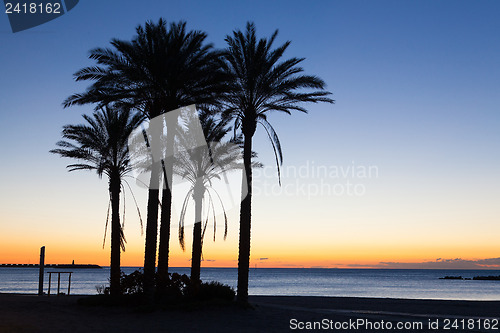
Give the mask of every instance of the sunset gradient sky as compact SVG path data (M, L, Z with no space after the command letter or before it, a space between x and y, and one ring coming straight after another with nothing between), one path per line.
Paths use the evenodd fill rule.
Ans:
M92 106L62 108L61 103L68 95L83 91L89 83L76 83L71 75L79 69L95 63L87 58L90 48L107 47L111 38L132 39L137 25L163 17L168 21L187 20L188 28L205 30L216 47L225 47L224 37L235 29L243 29L247 21L255 21L259 36L267 36L279 28L278 42L293 41L285 57L304 57L305 73L318 75L325 80L337 104L309 106L309 114L273 114L270 118L283 144L284 156L282 187L278 186L272 149L265 132L258 129L253 146L266 167L256 172L253 205L251 267L279 267L500 268L500 33L500 2L496 1L264 1L112 1L82 0L72 11L44 25L13 35L6 14L0 12L0 159L0 263L36 263L41 245L46 245L47 263L94 263L109 266L109 241L103 251L102 246L108 197L106 180L85 172L68 173L65 168L69 161L48 153L60 138L62 125L81 123L81 113L91 113ZM232 267L237 265L238 209L229 211L229 234L225 243L219 233L214 244L211 231L205 241L203 266ZM125 234L128 242L121 264L125 266L143 265L144 240L130 192L126 193ZM174 212L171 241L171 266L189 266L191 225L187 229L188 250L182 253L177 240L178 214ZM147 193L131 183L145 222Z

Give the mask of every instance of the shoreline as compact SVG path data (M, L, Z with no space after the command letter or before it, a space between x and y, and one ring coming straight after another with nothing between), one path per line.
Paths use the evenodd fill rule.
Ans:
M500 301L417 300L410 299L348 297L296 296L248 296L253 309L242 309L235 307L215 307L185 311L164 311L160 310L150 313L141 313L134 309L125 307L81 306L76 303L78 299L85 296L78 295L42 297L30 294L12 294L0 293L0 332L66 332L69 328L73 332L108 332L112 331L131 332L141 331L154 332L169 330L183 332L290 332L290 320L294 319L303 322L316 322L324 320L342 321L362 319L374 321L396 321L426 322L431 320L458 319L486 320L499 317Z
M459 302L468 303L498 303L499 308L500 310L500 299L457 299L435 298L415 298L393 297L363 296L338 296L316 295L272 295L260 294L254 295L250 294L248 298L259 299L281 299L279 298L288 299L319 299L342 300L354 300L377 301L384 301L417 302L428 302L461 303ZM5 295L24 296L28 297L31 296L39 296L36 292L31 293L17 292L4 292L0 291L0 298ZM71 292L69 296L70 298L77 297L85 297L98 295L97 293L89 294L79 294ZM44 290L44 297L48 296ZM65 293L62 297L69 297ZM60 289L64 292L64 287ZM51 297L56 295L51 293Z

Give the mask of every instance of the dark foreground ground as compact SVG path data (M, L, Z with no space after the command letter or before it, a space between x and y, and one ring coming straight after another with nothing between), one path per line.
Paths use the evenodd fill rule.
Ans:
M316 331L361 332L500 332L500 301L488 302L416 300L361 298L254 296L250 298L254 309L243 309L236 307L217 307L186 311L156 311L152 313L141 313L132 308L119 308L99 306L83 306L76 304L79 296L41 297L32 295L0 294L0 332L201 332L269 332L312 331L305 329L316 327ZM397 329L398 323L407 325L402 329Z

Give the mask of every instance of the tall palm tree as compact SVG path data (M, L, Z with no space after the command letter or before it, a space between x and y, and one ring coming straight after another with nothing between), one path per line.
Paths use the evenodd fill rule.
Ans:
M86 67L75 73L76 81L89 80L93 82L86 92L72 95L65 101L64 105L95 103L102 105L112 102L118 102L136 109L143 113L147 118L152 119L166 112L191 104L215 104L217 95L226 89L226 76L220 65L221 60L219 52L214 51L213 46L205 43L206 33L199 31L187 31L185 22L172 23L167 27L165 20L161 19L157 23L147 22L144 27L140 26L136 29L137 35L130 41L114 39L110 42L113 48L98 48L91 50L90 58L97 62L97 66ZM158 226L158 212L161 165L155 164L152 169L148 193L148 205L144 268L144 290L148 299L153 299ZM162 203L158 268L160 286L168 276L168 259L172 193L168 185L171 179L163 179ZM167 151L172 156L174 131L167 123ZM172 159L167 159L164 163L164 175L171 178L173 168ZM152 140L160 140L157 136Z
M209 221L208 214L212 209L214 228L214 241L216 232L215 205L216 201L220 201L224 215L224 240L227 235L227 218L222 200L213 185L216 179L220 180L223 173L237 169L242 169L240 147L231 141L222 142L223 137L231 130L226 126L229 119L217 121L213 114L205 110L200 112L199 117L188 117L185 121L185 128L178 133L177 139L179 150L174 161L174 172L181 177L189 182L191 186L186 195L181 210L179 224L179 241L184 250L184 222L189 201L192 196L195 206L195 220L193 234L191 269L191 279L195 292L200 282L201 256L204 236ZM198 133L193 133L197 128L198 120L201 125L206 143L205 145L197 146L197 139ZM203 201L208 207L205 223L202 222Z
M103 108L94 112L92 116L82 115L87 124L81 125L65 125L62 132L63 138L70 141L60 141L56 144L61 148L51 150L52 153L79 160L78 163L68 165L69 171L82 170L95 170L100 178L104 173L108 178L112 214L111 221L111 227L110 292L112 296L120 294L120 247L124 250L122 225L120 224L119 209L120 194L122 185L122 179L131 169L130 159L128 151L128 137L141 122L143 117L139 114L132 115L129 109L114 110L110 108Z
M332 99L328 97L331 93L324 90L326 85L319 77L301 74L303 70L299 65L305 58L292 58L285 60L281 59L291 42L289 41L273 49L273 44L278 33L277 29L269 38L257 39L255 25L249 22L244 33L238 30L227 36L225 40L228 45L225 53L226 67L227 72L232 76L233 88L225 98L227 106L226 115L231 116L235 121L234 129L241 129L243 136L243 157L246 178L242 180L248 192L242 198L240 213L240 223L237 300L242 303L248 303L248 284L250 253L251 212L252 186L252 169L251 165L252 151L252 139L259 123L264 128L272 144L275 154L279 179L282 160L282 152L279 139L274 129L268 121L268 114L275 110L289 114L293 111L308 112L301 104L308 102L322 102L333 103ZM312 92L302 92L301 89L312 89Z

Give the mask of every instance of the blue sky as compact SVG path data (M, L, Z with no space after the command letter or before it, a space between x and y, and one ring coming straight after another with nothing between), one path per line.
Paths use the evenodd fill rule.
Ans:
M94 63L87 58L90 48L108 46L111 38L131 39L138 24L163 17L170 21L187 20L188 28L205 30L216 47L224 47L224 36L234 29L243 29L247 21L255 21L259 36L267 36L279 28L278 42L293 41L286 55L307 58L303 63L306 73L318 75L325 80L336 101L336 105L311 105L309 115L272 115L271 119L282 140L285 166L299 166L313 162L324 166L374 165L379 169L378 178L357 180L366 188L366 195L356 197L323 195L311 198L299 193L291 197L284 194L256 197L254 201L254 248L261 257L273 257L275 237L287 226L284 237L276 242L286 249L313 247L313 253L335 253L331 262L321 261L321 265L334 266L336 261L363 264L377 261L426 260L460 257L475 259L499 257L500 251L491 235L500 234L500 117L498 103L500 88L500 3L496 1L243 1L112 1L82 0L72 11L44 25L12 35L6 14L0 14L0 91L0 154L2 161L0 200L0 227L3 234L20 235L24 233L71 235L82 227L77 223L68 223L67 219L78 207L77 202L84 202L86 207L82 217L93 221L83 244L93 247L90 239L101 237L106 203L106 183L89 174L67 174L64 168L67 162L48 153L60 138L61 126L81 121L81 113L92 111L90 106L63 109L61 103L70 94L84 90L88 83L75 83L71 75L77 70ZM263 163L273 168L272 149L263 131L257 131L255 146ZM380 257L370 258L361 253L351 258L352 248L373 247ZM141 249L142 241L133 228L129 237L132 248ZM422 248L420 257L400 254L418 250ZM300 184L316 183L320 180L300 179ZM284 184L296 184L296 180L285 176ZM260 181L277 184L276 178L268 177ZM287 261L275 254L276 262ZM234 220L233 238L238 234Z

